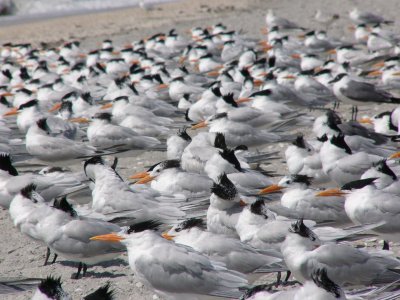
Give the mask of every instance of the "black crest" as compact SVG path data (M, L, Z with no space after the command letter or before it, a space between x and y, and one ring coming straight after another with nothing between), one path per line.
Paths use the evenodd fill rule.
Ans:
M186 141L189 141L189 143L192 139L188 134L186 130L187 130L187 127L185 127L181 128L178 132L177 135Z
M0 153L0 169L6 171L11 175L13 176L17 176L18 174L18 172L12 164L12 162L11 157L9 153Z
M156 220L147 220L149 221L145 221L138 223L134 224L130 226L127 232L129 234L133 232L138 233L136 232L141 232L147 230L152 230L154 231L158 229L162 224L160 221Z
M175 168L180 168L181 164L180 165L180 160L173 159L175 160L166 160L160 163L160 164L164 169Z
M180 232L182 230L189 229L194 227L198 227L204 229L206 228L206 224L205 224L204 220L203 220L199 218L191 218L182 222L177 226L175 230L176 232Z
M224 101L234 107L238 107L238 104L235 102L233 93L228 93L227 95L223 95L222 98Z
M374 178L369 178L352 181L348 183L347 183L341 187L341 190L345 190L360 189L371 184L372 183L377 179L379 179L376 177Z
M303 135L298 135L295 140L295 141L292 142L292 144L300 148L306 149L305 141Z
M243 171L237 158L234 152L234 150L230 149L224 149L221 153L221 151L219 152L222 158L223 158L227 161L234 166L234 168L241 172Z
M266 89L264 90L252 93L249 97L250 98L258 96L267 96L271 94L273 92L269 89Z
M67 111L72 113L72 102L68 101L63 101L61 104L60 111Z
M77 212L74 210L72 205L67 201L66 197L63 197L59 199L55 199L54 202L53 207L63 211L67 213L72 217L76 217L77 216Z
M301 219L294 223L293 223L289 229L290 232L298 234L303 237L309 238L311 241L315 241L316 239L316 237L314 233L304 224L303 219Z
M63 293L61 281L61 277L56 278L49 275L46 279L42 280L38 287L38 289L50 299L60 299Z
M31 100L25 103L20 105L18 109L21 110L25 109L26 108L32 107L38 104L38 100L34 99L35 100Z
M328 127L329 127L334 130L338 132L341 132L340 128L337 126L340 124L342 124L342 122L340 118L337 113L332 110L328 110L326 113L327 119L327 123Z
M104 120L108 122L111 122L112 116L110 113L106 113L107 112L103 113L97 113L94 117L95 119Z
M336 298L340 298L341 294L340 291L340 287L336 284L329 278L327 274L327 270L324 268L320 269L318 269L310 275L312 279L317 286L324 289L328 292L333 294Z
M32 193L36 191L36 185L34 184L30 184L20 190L21 195L25 197L25 198L32 199ZM35 200L34 202L36 202Z
M220 97L222 96L221 92L219 87L215 87L211 89L212 92L215 96Z
M376 169L380 172L385 174L391 177L392 177L393 180L396 180L397 178L396 174L394 173L392 169L389 168L387 164L385 159L382 160L375 164Z
M352 154L352 152L350 148L345 141L345 137L344 135L340 133L340 134L336 136L332 136L331 140L330 140L332 144L340 148L344 149L346 153L351 154Z
M310 186L313 178L306 175L303 175L298 174L294 175L291 175L293 182L302 183L307 184L305 185Z
M113 300L114 298L114 290L110 289L110 284L108 281L105 285L97 289L97 290L90 294L84 297L84 300Z
M93 157L85 161L84 166L84 170L86 175L86 169L88 165L95 165L97 164L104 165L104 162L101 156L93 156Z
M258 199L250 205L250 211L254 214L262 216L266 219L268 219L268 215L266 214L265 213L265 203L263 199Z
M45 118L41 118L43 119L38 120L36 123L39 128L48 133L50 132L50 129L47 124L47 119Z
M2 96L0 98L0 103L4 105L5 105L5 106L10 108L12 105L7 101L6 97Z
M64 95L61 100L62 100L62 101L71 97L72 97L76 98L78 94L77 93L76 91L71 91L73 92L70 92Z
M237 194L237 192L236 188L232 182L229 179L225 173L223 175L219 177L219 183L214 183L212 187L211 188L211 192L218 196L219 197L225 200L233 200Z
M326 134L322 135L321 137L317 137L317 139L318 141L323 143L324 142L328 141L328 138Z
M216 148L223 149L221 150L227 149L227 147L225 137L223 133L217 132L215 138L214 143L214 147Z

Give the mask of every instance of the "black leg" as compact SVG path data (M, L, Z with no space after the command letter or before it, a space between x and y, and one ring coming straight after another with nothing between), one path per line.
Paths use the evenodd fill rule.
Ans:
M58 256L59 255L55 253L52 261L51 264L54 264L55 263Z
M82 269L82 263L80 262L78 266L78 269L76 275L75 273L75 277L73 273L72 275L72 279L78 279Z
M87 270L87 265L86 264L82 264L83 266L83 271L82 276L83 278L86 274Z
M389 248L389 242L385 240L384 239L383 246L382 250L389 250L390 246Z
M286 278L285 276L284 283L287 283L291 275L291 271L287 271Z
M50 254L50 248L47 247L45 257L44 267L45 266L47 265Z
M278 272L277 275L276 283L275 286L278 287L280 285L281 281L281 272Z

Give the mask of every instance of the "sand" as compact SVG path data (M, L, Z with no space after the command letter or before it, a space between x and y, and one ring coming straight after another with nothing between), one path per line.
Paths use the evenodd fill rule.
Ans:
M351 40L352 36L347 28L349 24L347 13L352 7L357 6L378 13L384 14L387 18L395 20L399 23L400 2L396 0L375 1L371 0L348 1L342 0L333 1L307 0L302 1L280 0L216 0L210 1L200 0L198 1L186 1L159 5L148 11L138 8L129 8L107 12L50 19L12 25L2 26L0 33L0 42L30 42L36 45L42 42L57 45L64 41L74 39L81 40L83 48L90 49L97 47L102 40L108 38L112 39L117 46L161 31L165 32L173 28L181 32L195 26L205 26L221 22L236 30L240 30L250 37L261 38L260 28L264 25L265 11L272 7L277 13L294 21L305 27L312 28L319 26L312 17L317 8L340 14L340 19L329 32L338 38ZM63 286L76 300L108 281L112 283L117 299L155 299L154 293L140 284L132 273L127 263L126 254L117 260L90 268L87 277L77 280L70 279L71 274L75 271L75 265L61 258L55 265L43 266L45 250L44 246L32 241L18 232L12 225L7 211L0 209L0 275L16 277L45 277L50 274L62 277ZM119 172L125 177L136 170L142 170L144 166L160 160L164 157L164 153L149 153L125 159L120 164ZM7 296L1 296L1 299L30 299L31 291ZM364 109L363 114L371 114L391 107L373 105ZM285 166L278 161L272 167L281 174L285 172ZM342 106L341 112L348 117L349 106ZM368 242L372 247L377 243L373 240ZM81 169L81 165L74 165L75 170ZM397 245L393 250L398 253ZM365 240L358 243L365 244Z

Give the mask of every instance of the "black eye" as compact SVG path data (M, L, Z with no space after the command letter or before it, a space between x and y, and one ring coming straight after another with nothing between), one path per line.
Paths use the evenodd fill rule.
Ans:
M311 149L306 150L309 152L311 152Z

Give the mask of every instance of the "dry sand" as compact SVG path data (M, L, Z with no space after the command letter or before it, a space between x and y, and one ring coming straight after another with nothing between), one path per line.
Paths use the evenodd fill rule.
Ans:
M394 28L400 24L398 13L400 9L400 1L396 0L377 1L373 0L346 1L310 0L299 1L283 0L252 0L248 1L238 0L200 0L198 1L186 1L155 6L151 11L145 11L139 8L131 8L100 13L52 19L2 27L0 33L0 42L31 42L35 44L42 42L57 44L65 40L78 39L87 50L97 46L103 39L110 38L118 45L162 31L165 32L173 28L181 32L194 26L204 26L222 22L232 29L241 30L251 37L261 37L260 29L264 24L265 11L271 7L279 14L309 28L318 27L312 17L317 8L340 14L341 18L329 32L338 38L352 39L347 29L349 24L347 13L354 6L385 15L386 17L397 21ZM75 266L69 262L62 259L57 263L50 266L43 266L45 247L32 241L18 232L12 225L6 210L0 210L0 276L25 277L45 277L50 274L62 277L64 289L72 293L74 299L78 299L108 281L112 283L117 299L154 299L154 293L141 285L129 269L125 255L119 259L100 266L90 267L87 277L77 280L70 279L71 274L75 271ZM123 176L165 157L163 153L146 153L134 158L124 159L119 170ZM7 296L1 296L2 299L29 299L31 291ZM371 114L375 111L383 111L387 106L372 105L365 113ZM278 162L273 167L280 173L285 173L285 166ZM342 106L341 110L346 114L349 110L349 106ZM371 241L370 245L375 246L375 242ZM81 169L78 164L74 169ZM398 246L394 250L398 253Z

